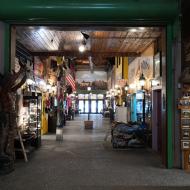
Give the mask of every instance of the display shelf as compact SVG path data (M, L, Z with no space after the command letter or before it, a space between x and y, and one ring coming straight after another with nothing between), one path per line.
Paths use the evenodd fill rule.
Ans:
M180 117L181 122L180 129L180 139L181 145L182 163L182 168L188 171L190 171L190 96L186 96L188 95L190 91L183 91L184 94L183 95L178 101L178 108L181 112Z
M182 130L183 129L187 129L190 128L190 125L186 125L185 127L185 125L181 125Z
M180 106L179 104L178 109L184 110L182 109L186 110L190 110L190 106Z
M37 147L40 146L41 138L41 104L41 94L37 93L31 93L31 96L24 96L24 101L26 101L28 106L28 112L27 119L25 119L25 121L24 125L28 125L28 130L34 133L34 142L32 142L33 145Z

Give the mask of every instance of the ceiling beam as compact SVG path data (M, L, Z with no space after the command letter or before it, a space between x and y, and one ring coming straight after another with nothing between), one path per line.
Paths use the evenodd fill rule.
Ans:
M135 57L140 56L140 53L132 52L94 52L88 51L81 53L77 51L44 51L38 52L38 51L36 52L32 52L30 53L34 56L68 56L80 58L88 58L89 56L96 57L96 56L109 57L121 56L124 57L124 56L129 57Z
M78 65L77 63L76 67L76 71L90 71L90 66L88 65L80 65L82 64ZM105 71L107 67L107 65L94 65L94 69L92 70L97 71Z

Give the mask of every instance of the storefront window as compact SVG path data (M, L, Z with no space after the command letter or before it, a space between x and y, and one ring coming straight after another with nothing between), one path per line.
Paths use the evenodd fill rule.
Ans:
M91 103L91 111L92 113L96 113L96 106L97 108L96 104L96 100L92 100Z
M78 94L78 99L84 99L84 94Z
M80 112L84 112L84 101L83 100L79 100L79 110Z
M104 97L104 95L103 94L99 94L97 95L98 99L103 99Z
M103 101L99 100L98 103L98 113L101 113L103 110Z
M85 113L88 113L89 111L89 101L87 100L85 100Z
M96 99L97 95L96 97L96 94L91 94L90 97L90 99Z
M84 99L89 99L89 94L85 94L84 97Z

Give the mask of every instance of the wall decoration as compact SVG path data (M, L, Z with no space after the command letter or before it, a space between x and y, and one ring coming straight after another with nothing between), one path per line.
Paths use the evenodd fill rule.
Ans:
M181 132L181 139L184 140L190 140L190 129L182 129Z
M78 90L87 90L87 87L91 86L91 89L94 90L107 90L107 82L99 80L100 81L96 81L90 82L84 81L80 83L78 82L76 82L76 86Z
M157 52L159 53L155 54L154 58L153 69L153 76L154 78L158 78L162 76L161 63L161 52Z
M103 71L95 71L92 73L89 71L77 71L76 74L76 81L80 83L80 82L87 81L92 82L96 80L99 80L107 82L107 72Z
M44 77L43 74L44 69L43 64L39 58L40 57L35 57L34 60L34 64L35 62L34 67L34 72L35 76L40 77L38 78L43 78Z
M141 56L143 57L138 57L132 61L129 65L128 72L128 83L129 85L135 83L135 82L137 83L139 82L139 78L142 73L143 73L146 79L146 81L149 81L153 76L153 56ZM146 89L148 89L150 88L150 84L147 82L145 86Z

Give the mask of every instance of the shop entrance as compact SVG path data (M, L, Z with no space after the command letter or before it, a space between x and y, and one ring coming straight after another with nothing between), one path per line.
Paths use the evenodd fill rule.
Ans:
M18 69L20 61L28 67L27 81L20 92L20 98L31 92L35 93L37 91L42 95L42 108L37 110L41 112L41 118L38 118L38 125L44 135L50 132L56 132L56 128L67 127L67 123L78 118L84 118L88 121L93 118L99 117L86 117L90 114L96 114L102 118L111 122L122 122L134 128L138 126L145 127L147 131L141 134L140 140L137 134L129 134L130 138L127 147L129 143L132 148L148 146L157 151L163 156L162 147L167 145L162 143L165 136L163 136L163 128L162 117L166 117L161 110L162 101L161 97L162 91L165 87L163 72L165 68L163 66L162 57L165 53L165 47L166 43L164 27L147 27L142 26L132 27L111 26L107 27L84 27L80 26L76 27L66 26L15 26L12 30L12 34L16 39L15 44L12 44L12 49L16 49L15 54L16 62L13 68ZM93 123L99 125L99 119ZM23 118L26 114L20 114ZM22 117L19 121L25 121ZM27 128L27 122L23 125ZM133 142L141 144L137 146ZM161 89L156 91L155 88ZM152 136L152 145L151 142L151 134ZM22 113L22 105L20 111ZM97 128L104 127L103 125ZM40 116L36 115L36 118Z
M79 112L82 113L91 113L96 114L100 113L99 114L103 112L103 101L101 100L79 100Z

